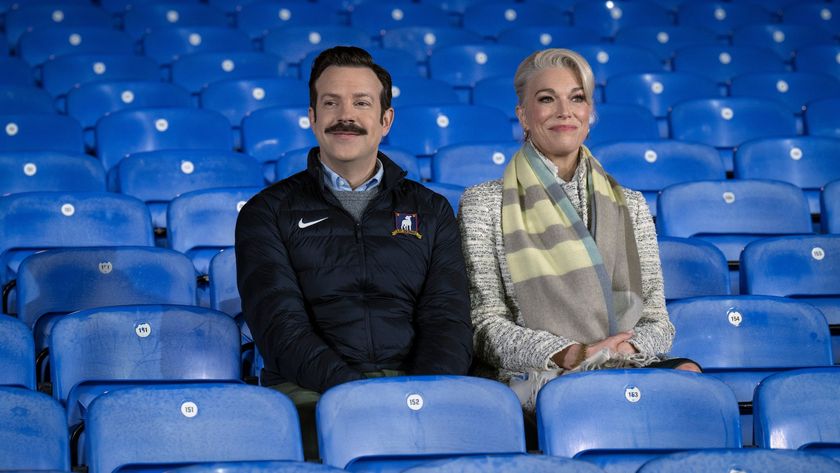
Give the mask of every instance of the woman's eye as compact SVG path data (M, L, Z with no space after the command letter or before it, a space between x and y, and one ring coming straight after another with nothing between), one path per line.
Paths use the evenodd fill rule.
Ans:
M585 102L585 97L582 95L577 95L572 97L572 101L577 103L581 102Z
M538 97L538 101L542 103L550 103L554 101L553 97L549 96L540 96L542 97Z

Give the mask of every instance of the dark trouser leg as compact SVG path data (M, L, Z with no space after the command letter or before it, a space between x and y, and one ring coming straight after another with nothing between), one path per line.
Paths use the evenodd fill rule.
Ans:
M321 394L317 392L305 389L293 383L286 382L278 385L270 386L269 387L286 395L292 400L298 412L304 453L304 458L308 461L320 461L316 425L316 406Z

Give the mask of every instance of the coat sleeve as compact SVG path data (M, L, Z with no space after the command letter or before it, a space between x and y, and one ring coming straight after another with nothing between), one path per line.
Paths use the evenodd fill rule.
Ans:
M258 195L242 208L237 221L235 247L237 262L237 278L244 316L262 355L272 366L276 366L282 377L307 389L323 392L333 386L346 382L363 378L362 374L350 367L325 342L316 332L310 322L305 303L295 272L290 263L285 243L279 230L277 212L272 210L265 195Z
M473 333L469 313L469 297L460 237L453 210L444 198L436 195L432 201L437 227L433 233L434 237L430 266L415 311L415 338L413 344L413 363L409 371L413 374L467 374L472 360L472 341Z

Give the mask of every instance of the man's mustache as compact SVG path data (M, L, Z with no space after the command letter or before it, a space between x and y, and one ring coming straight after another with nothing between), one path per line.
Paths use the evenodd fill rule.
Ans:
M325 133L353 133L359 135L366 135L367 131L363 128L351 122L339 122L325 129Z

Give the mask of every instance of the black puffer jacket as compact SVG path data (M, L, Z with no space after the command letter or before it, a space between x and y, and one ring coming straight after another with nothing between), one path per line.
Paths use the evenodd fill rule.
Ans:
M363 378L362 373L382 369L399 369L414 374L466 374L472 357L472 329L470 321L468 289L458 227L448 201L416 182L404 179L405 173L383 154L378 154L385 170L378 194L369 205L358 224L323 184L323 169L318 160L318 147L310 151L307 170L266 188L242 207L236 227L236 247L238 282L244 315L266 364L262 380L265 386L287 381L320 392L340 383ZM415 214L419 235L392 232L401 228L396 213Z

